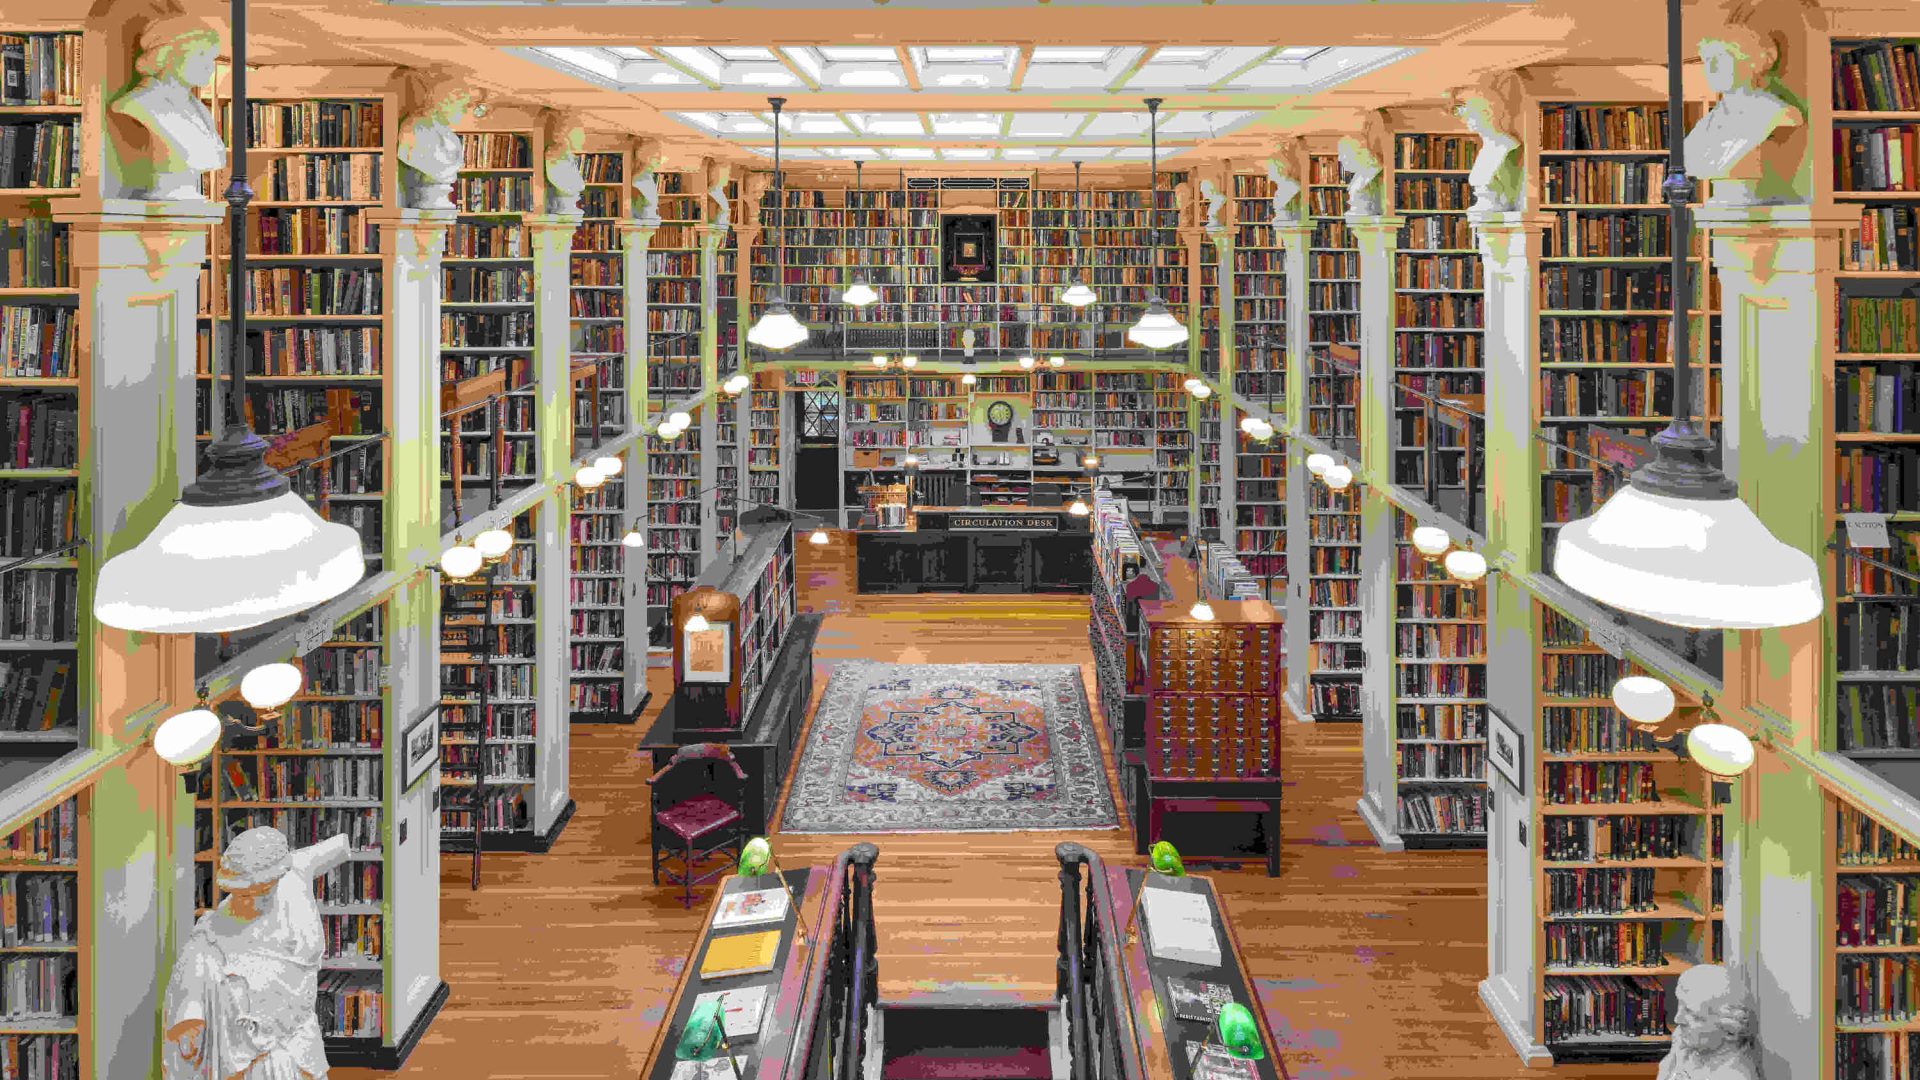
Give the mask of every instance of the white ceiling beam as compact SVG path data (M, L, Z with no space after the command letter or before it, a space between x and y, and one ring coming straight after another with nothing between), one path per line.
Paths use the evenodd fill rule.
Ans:
M1024 89L1024 81L1028 69L1032 61L1033 44L1027 43L1018 46L1009 84L1009 90L1018 93Z
M912 61L908 47L904 46L895 46L894 51L903 72L903 76L909 89L918 93L924 89L920 81L919 75Z
M1257 55L1251 60L1232 70L1222 78L1216 80L1206 86L1209 91L1216 91L1276 56L1280 51L1281 47L1275 46Z

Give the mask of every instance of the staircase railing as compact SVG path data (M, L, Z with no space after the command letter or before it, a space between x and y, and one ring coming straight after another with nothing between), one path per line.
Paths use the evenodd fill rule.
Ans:
M808 964L806 986L784 1075L795 1080L859 1080L866 1052L867 1014L877 1001L878 971L872 901L872 891L878 847L860 842L838 856L830 873L828 905Z
M1104 864L1098 855L1076 843L1066 842L1055 847L1062 893L1057 986L1067 1024L1068 1077L1072 1080L1145 1080L1130 992L1121 958L1120 939L1127 926L1114 902Z

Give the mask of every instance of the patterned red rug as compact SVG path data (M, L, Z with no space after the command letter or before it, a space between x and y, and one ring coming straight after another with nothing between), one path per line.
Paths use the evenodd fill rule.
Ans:
M784 832L843 833L1030 830L1118 827L1078 667L1062 665L900 665L851 660L837 665L815 716L780 826Z

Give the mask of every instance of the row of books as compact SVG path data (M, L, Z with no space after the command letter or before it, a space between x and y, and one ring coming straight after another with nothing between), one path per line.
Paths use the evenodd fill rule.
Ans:
M75 538L78 494L73 485L65 483L39 484L10 483L0 486L0 557L14 558L41 554L71 544Z
M0 105L54 105L79 106L83 92L82 35L71 32L0 34Z
M1909 1021L1920 1013L1920 956L1910 955L1903 956L1840 954L1835 957L1835 1021L1844 1024L1863 1024Z
M69 227L42 216L13 220L0 220L0 288L55 288L72 286L70 232Z
M1851 353L1920 353L1920 297L1877 297L1840 295L1836 297L1837 346L1841 351Z
M1873 1033L1838 1033L1835 1038L1835 1063L1834 1080L1920 1080L1920 1033L1906 1032L1877 1032Z
M1835 635L1836 665L1841 672L1920 672L1920 609L1908 604L1859 602L1839 605Z
M243 759L226 756L220 771L221 799L242 802L324 802L338 800L378 800L383 797L381 759L369 756L321 757L304 757ZM203 790L202 798L212 795Z
M1849 875L1838 877L1835 894L1835 944L1842 947L1898 947L1920 945L1920 879L1913 876Z
M1600 105L1546 104L1541 107L1541 149L1546 151L1605 150L1640 153L1664 151L1667 128L1667 108L1661 105Z
M254 252L265 255L324 255L359 254L377 255L379 251L378 228L371 216L358 207L266 207L256 209L252 216Z
M1650 752L1655 749L1651 734L1634 726L1612 706L1549 706L1541 709L1542 749L1549 755L1583 755Z
M382 199L381 162L377 155L313 153L277 156L266 162L260 198L278 202L378 202Z
M12 378L69 378L74 376L78 326L77 311L72 307L31 304L9 304L0 307L0 376Z
M1471 225L1463 215L1413 217L1400 229L1398 244L1400 251L1445 251L1454 252L1473 249L1477 244Z
M1832 55L1832 104L1835 109L1849 111L1920 111L1920 48L1911 42L1881 41L1836 46Z
M445 258L531 259L531 249L524 226L516 225L457 222L450 228Z
M1545 1042L1550 1046L1580 1039L1615 1037L1642 1038L1668 1034L1668 986L1661 979L1644 976L1551 976L1546 980L1543 1007L1543 1027Z
M534 298L534 281L531 267L462 266L444 267L442 275L442 301L450 303L483 303L532 302Z
M507 132L467 132L460 135L463 152L463 167L469 169L523 169L532 167L531 140L526 134Z
M1843 682L1836 687L1835 727L1837 746L1842 752L1900 750L1920 752L1920 684Z
M0 188L25 189L69 189L77 184L80 173L80 141L77 122L72 120L45 120L41 121L0 122Z
M1482 743L1460 742L1456 743L1421 743L1403 744L1397 748L1397 777L1401 780L1478 780L1484 778L1487 764L1485 747Z
M1877 271L1900 270L1920 272L1920 208L1908 205L1882 206L1860 206L1860 222L1843 249L1843 269L1857 271Z
M79 920L77 877L70 874L9 874L0 874L0 947L76 945Z
M77 958L71 954L0 958L0 1021L17 1021L76 1017L78 1013Z
M49 643L70 643L76 640L78 626L77 575L70 569L21 569L0 579L0 640Z
M1608 816L1555 816L1542 819L1541 857L1550 862L1602 862L1650 859L1672 860L1698 858L1694 822L1691 817L1659 815L1612 815Z
M1666 164L1656 161L1621 161L1582 159L1544 162L1540 170L1545 205L1644 205L1660 202Z
M78 464L78 409L76 400L68 394L23 393L0 396L0 467L17 469L72 468Z
M1636 804L1662 801L1657 767L1651 762L1607 762L1603 761L1561 762L1549 760L1546 764L1543 791L1549 804L1574 805L1604 803Z
M1479 151L1479 141L1471 136L1447 134L1396 134L1394 152L1396 169L1417 171L1430 170L1452 171L1470 169Z
M1836 125L1833 131L1834 188L1839 192L1910 192L1920 190L1920 123L1866 127L1843 124Z
M1891 447L1849 448L1835 452L1835 510L1841 512L1895 513L1920 510L1920 447Z
M451 198L457 209L472 213L524 212L534 210L531 178L526 176L466 176L458 179Z
M1399 831L1403 833L1465 834L1485 833L1487 825L1487 801L1484 789L1468 789L1459 791L1404 791L1398 795L1396 808ZM1341 689L1354 689L1349 685Z
M1555 968L1606 967L1661 967L1669 961L1663 943L1663 926L1657 922L1608 920L1596 922L1551 922L1543 927L1545 946L1544 966L1550 974Z
M257 148L380 148L384 143L382 102L375 100L305 100L301 101L251 101L247 103L249 146Z
M1653 910L1661 900L1656 890L1656 871L1651 868L1595 868L1545 871L1546 896L1548 915L1556 917L1587 915L1608 915Z

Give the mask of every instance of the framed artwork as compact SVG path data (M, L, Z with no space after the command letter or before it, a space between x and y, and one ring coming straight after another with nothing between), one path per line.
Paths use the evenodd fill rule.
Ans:
M402 737L403 775L403 790L409 789L437 763L440 757L439 708L435 706L426 710L407 727Z
M1487 709L1488 743L1488 759L1491 768L1507 779L1517 791L1525 793L1523 765L1524 744L1520 735L1505 719L1492 709Z
M724 622L711 623L708 629L699 631L683 631L682 649L683 665L682 680L691 683L727 684L731 679L731 624Z

